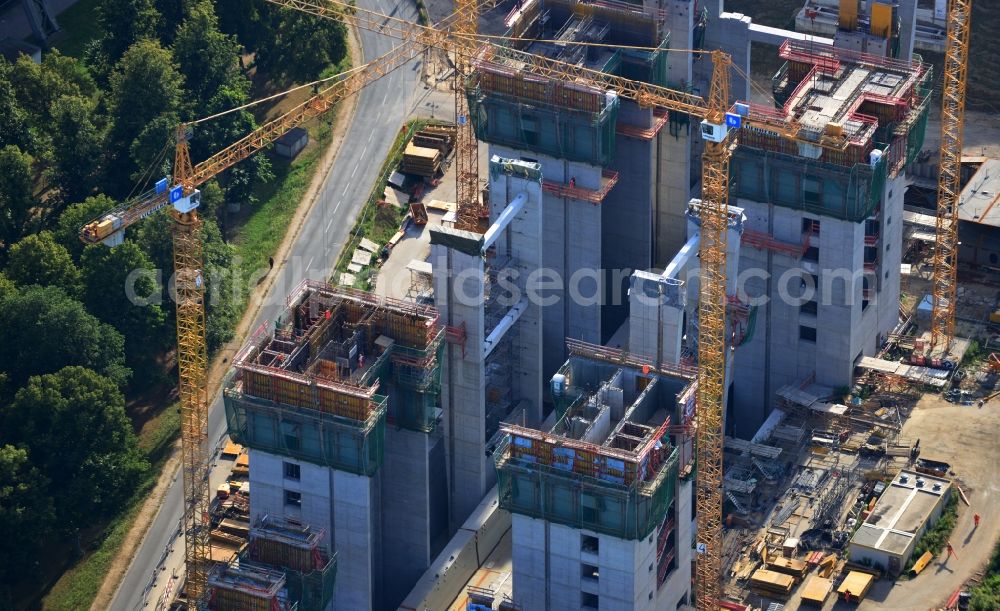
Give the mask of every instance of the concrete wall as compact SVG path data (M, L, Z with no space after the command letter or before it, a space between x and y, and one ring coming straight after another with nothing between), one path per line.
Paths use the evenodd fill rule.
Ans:
M377 479L342 472L250 449L249 453L252 500L250 507L252 524L266 515L288 516L327 531L325 542L338 554L338 574L331 609L348 609L369 610L382 608L381 535L379 496ZM284 478L284 461L300 466L300 480ZM285 490L301 493L301 507L285 504Z
M493 485L493 468L488 468L485 452L485 372L481 347L485 337L483 301L475 296L483 295L484 263L482 256L468 254L434 243L432 238L431 252L435 287L435 304L445 325L457 327L464 325L466 335L465 346L449 343L446 347L447 357L443 366L441 399L444 412L443 425L447 446L448 474L451 524L461 523L478 503L481 495Z
M615 143L615 155L609 169L619 172L619 181L600 205L602 226L601 265L605 271L607 287L601 309L601 343L606 342L628 316L627 292L629 275L633 270L649 268L652 262L653 224L654 201L658 196L655 183L658 163L658 138L662 137L662 132L650 140L617 135ZM653 125L654 117L651 109L640 108L635 103L626 100L621 103L619 122L647 128ZM581 292L582 297L589 297L589 293Z
M447 609L458 596L477 570L481 568L500 541L511 530L511 513L498 508L498 488L494 487L484 498L462 526L441 551L399 608L410 611L424 611L428 609Z
M688 127L680 126L661 132L656 142L657 149L656 204L653 213L654 250L652 262L654 267L664 268L686 241L684 214L691 195L691 132ZM694 3L689 0L668 0L665 8L671 47L682 49L693 48ZM684 88L693 83L692 61L694 57L689 53L667 52L667 77L669 86Z
M542 206L542 266L556 275L561 281L558 289L542 291L542 295L557 298L553 304L542 306L542 377L547 380L566 360L565 338L569 337L599 344L601 336L601 319L600 308L574 302L563 288L567 286L573 273L578 270L601 270L601 249L602 215L600 206L561 197L543 191ZM535 161L540 164L544 180L566 184L573 178L577 186L592 189L600 188L602 167L517 150L490 144L490 156ZM578 284L580 293L586 295L601 294L603 290L593 279L584 277Z
M615 611L672 608L689 594L690 572L690 549L686 552L687 561L680 563L660 589L656 584L656 532L641 541L627 540L514 514L512 518L513 574L513 599L525 609L551 610L595 608L584 603L589 599L585 595L597 595L598 609ZM682 546L690 548L690 502L691 486L687 484L686 541L678 540L678 552ZM582 548L582 536L594 537L599 541L596 553ZM596 568L598 574L596 578L589 576L590 571ZM666 602L675 605L665 607Z
M385 461L381 471L383 482L383 498L381 520L384 537L383 563L385 579L385 602L387 607L394 608L400 603L433 559L431 527L447 516L432 517L430 495L433 488L432 479L444 478L444 465L430 465L431 445L440 438L424 433L386 426Z
M455 327L464 325L466 336L464 345L448 344L442 379L442 400L448 469L450 521L453 526L464 521L495 482L496 477L486 439L485 315L484 310L485 264L479 236L446 228L434 228L432 232L431 259L435 284L435 303L445 324ZM509 173L495 168L491 177L491 197L494 207L492 216L495 220L506 205L521 193L528 194L526 203L492 246L500 254L507 252L511 257L511 268L520 274L512 283L523 292L526 283L542 265L544 253L543 240L555 232L544 232L542 215L547 214L538 179L527 178L513 169ZM507 365L513 368L514 402L525 406L527 419L537 422L541 417L543 383L540 369L545 355L542 350L543 312L540 304L530 303L509 330L517 359ZM566 299L547 308L545 312L563 313ZM450 247L449 241L464 241L464 250ZM568 163L566 171L591 168ZM577 177L579 186L591 185ZM537 176L537 166L531 169Z
M498 240L497 248L514 260L522 276L513 283L523 292L525 286L525 275L542 266L542 192L540 183L517 176L498 173L490 177L491 204L493 208L492 218L496 219L505 206L522 192L527 193L528 197L522 212L509 226L507 239ZM536 303L530 303L510 332L517 358L510 366L514 368L513 377L513 396L518 397L526 408L528 425L534 425L541 421L544 382L542 376L542 349L543 340L542 307Z
M738 203L746 209L749 229L768 234L781 242L801 243L803 218L820 221L820 236L811 238L810 244L820 250L817 263L770 251L747 246L742 247L740 271L745 299L766 296L766 303L758 306L755 335L748 343L738 348L736 359L736 402L739 408L735 431L738 436L749 437L759 427L773 406L775 393L784 385L800 383L814 373L816 383L834 388L851 384L855 363L859 355L873 355L898 322L904 177L887 180L878 222L880 227L878 276L876 297L863 307L861 274L864 267L865 224L808 214L780 206L740 199ZM799 279L811 275L819 276L817 315L801 312L800 304L807 294ZM800 339L800 326L816 328L816 342Z

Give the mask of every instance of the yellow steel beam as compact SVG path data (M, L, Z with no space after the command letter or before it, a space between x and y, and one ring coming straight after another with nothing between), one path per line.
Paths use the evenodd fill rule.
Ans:
M721 595L723 422L726 345L726 264L727 246L730 150L728 141L718 142L706 141L702 161L702 202L700 214L700 290L698 312L698 388L696 418L696 445L697 459L696 504L697 514L696 601L698 610L717 610ZM713 51L713 71L709 99L709 111L706 118L711 123L724 124L729 95L729 70L732 58L720 51Z
M958 208L961 191L961 162L969 48L972 0L950 0L947 19L947 36L945 57L941 122L940 154L935 247L933 258L932 296L933 300L931 349L947 351L954 337L957 288Z

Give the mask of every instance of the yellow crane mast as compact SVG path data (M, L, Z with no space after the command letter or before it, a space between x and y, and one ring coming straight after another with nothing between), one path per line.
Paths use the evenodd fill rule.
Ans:
M703 134L710 132L703 159L702 264L699 355L702 369L697 422L699 478L707 484L698 488L699 540L707 552L699 557L699 608L710 608L719 597L720 568L723 383L725 375L725 243L728 220L728 163L731 150L726 123L730 58L723 52L712 52L714 67L709 102L698 96L596 71L492 43L480 43L469 32L479 5L462 1L458 11L434 27L419 26L404 20L331 0L268 0L272 3L397 37L405 42L381 57L331 80L313 97L194 166L188 152L189 124L178 129L173 188L166 190L166 179L155 190L120 206L80 228L83 242L115 244L123 231L136 222L170 204L174 209L174 262L178 288L177 323L184 468L186 553L189 600L196 601L204 594L210 552L207 528L208 490L207 413L201 225L198 215L199 185L270 144L288 130L330 110L340 100L403 65L430 46L452 54L461 68L456 75L463 82L456 90L456 105L464 100L464 82L478 62L505 61L516 63L524 73L609 89L646 107L657 106L703 119ZM742 125L766 130L792 140L799 140L797 123L750 110L742 119ZM478 168L469 154L464 175L467 197L458 201L471 211L478 205ZM846 147L846 139L825 135L820 142L804 139L811 144L836 149ZM472 152L477 148L467 111L457 115L466 119ZM474 210L477 227L483 218L482 210Z
M701 266L698 313L698 390L696 414L696 456L697 460L696 499L697 522L696 605L698 609L717 609L721 594L723 447L724 436L723 425L726 352L726 273L728 220L730 142L724 130L721 139L706 137L702 161L702 184L700 262ZM714 66L709 94L708 109L703 131L726 125L726 112L729 107L729 69L732 59L721 51L712 51Z
M933 300L931 350L947 352L954 337L957 288L958 208L961 191L961 163L971 20L972 0L950 0L947 18L947 37L944 61L939 170L935 248L933 258L932 296Z
M480 202L478 143L470 115L465 86L466 79L471 75L472 63L466 53L456 52L454 58L455 75L453 88L457 131L455 154L456 180L456 228L482 233L488 220L488 210ZM455 23L455 30L459 37L458 42L467 41L478 32L478 24L479 12L476 0L455 0L456 12L459 16Z
M168 204L172 205L174 274L176 287L176 312L184 499L183 526L188 600L197 604L206 592L210 559L208 419L203 260L202 223L197 210L200 199L199 185L272 143L288 130L328 111L340 100L416 57L418 49L410 45L402 45L385 55L325 87L320 93L195 166L191 162L188 144L190 126L182 125L177 129L173 187L143 196L103 215L81 228L80 235L84 243L116 242L113 238L138 221Z

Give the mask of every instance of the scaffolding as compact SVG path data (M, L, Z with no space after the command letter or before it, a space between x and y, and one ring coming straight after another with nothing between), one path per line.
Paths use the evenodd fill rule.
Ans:
M732 193L734 197L774 203L785 207L859 223L871 216L881 202L887 178L888 155L881 155L875 163L856 163L849 167L806 158L793 153L739 146L734 152L731 163ZM739 142L745 142L741 133Z
M278 567L284 572L289 598L297 602L299 611L323 611L332 599L336 576L336 554L331 555L323 543L325 532L310 527L294 520L272 516L264 516L249 530L250 541L244 556L252 561Z
M287 306L272 327L263 324L234 357L234 372L227 382L224 396L230 436L246 446L358 474L373 475L383 461L384 427L388 416L396 425L425 432L433 430L438 420L442 349L445 333L435 309L306 280L288 297Z
M553 378L552 396L557 406L557 422L547 433L515 424L501 424L502 439L493 457L498 473L501 506L509 511L627 539L640 539L657 530L666 539L674 527L667 517L680 473L682 447L690 454L689 422L693 411L695 381L682 374L659 371L646 365L635 366L625 354L576 342L571 346L571 357ZM659 557L665 567L671 563L673 546L661 541Z
M501 507L512 512L627 539L637 540L649 536L664 520L674 498L678 472L677 451L674 447L651 479L617 483L611 480L564 469L567 464L584 464L588 455L600 458L602 453L581 449L579 453L552 453L553 448L546 448L544 442L513 434L513 427L504 426L508 434L494 454L497 471ZM609 458L612 463L594 474L615 477L616 458ZM531 453L536 450L552 455L558 460L547 464Z
M609 1L581 3L576 0L528 0L513 10L506 20L508 39L489 56L478 60L466 86L471 117L478 138L484 141L537 152L564 159L605 166L613 160L619 102L618 97L599 88L573 82L534 76L524 72L509 50L527 51L566 63L666 87L669 36L657 11L645 11L640 7L623 2ZM666 122L666 115L657 116L652 135ZM630 134L643 138L648 130L626 130Z
M232 564L218 564L209 574L206 601L200 606L204 609L215 611L298 611L298 605L289 599L284 574L261 565L247 562L237 562Z
M920 153L925 135L933 71L919 60L902 61L803 42L785 41L778 54L787 61L771 80L777 109L750 103L743 111L752 118L781 120L795 125L799 140L788 140L776 132L746 126L736 131L737 149L730 167L736 196L763 201L856 222L870 216L882 198L886 179L897 174Z

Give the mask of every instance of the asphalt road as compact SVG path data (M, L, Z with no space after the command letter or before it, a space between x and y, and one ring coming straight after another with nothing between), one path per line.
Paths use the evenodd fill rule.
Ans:
M360 95L353 121L342 144L342 148L322 187L321 192L286 260L276 263L274 272L278 275L252 328L273 319L284 306L284 297L305 278L322 280L326 279L362 205L367 198L380 166L408 113L418 85L419 59L407 64L365 88ZM165 549L174 539L182 512L182 486L179 475L172 483L161 508L150 527L111 604L112 611L130 611L142 607L152 576L156 574ZM358 0L359 6L416 21L416 8L409 0ZM398 42L382 35L361 30L360 35L365 63L389 51ZM226 433L221 394L212 398L209 416L209 432L210 448ZM182 541L178 539L173 556L182 556ZM228 472L229 464L221 466Z

